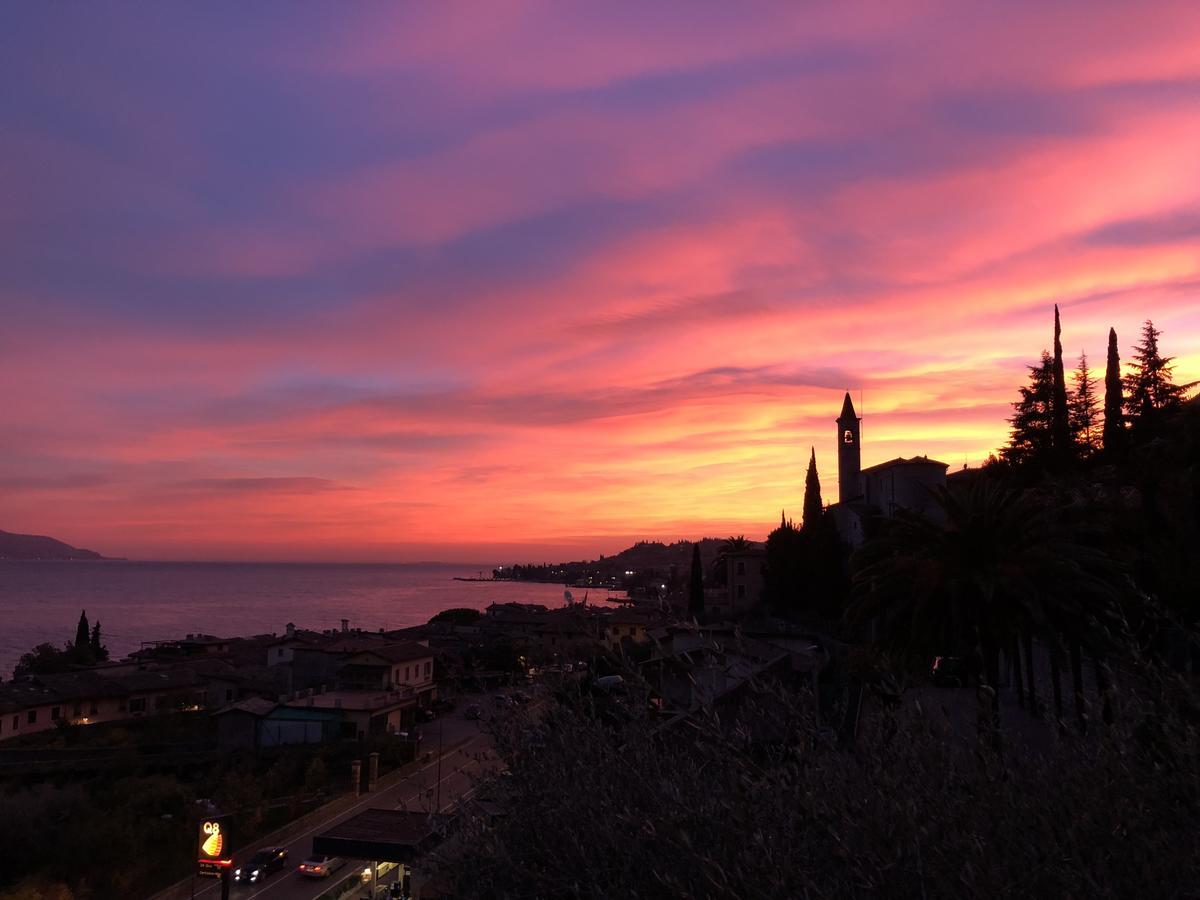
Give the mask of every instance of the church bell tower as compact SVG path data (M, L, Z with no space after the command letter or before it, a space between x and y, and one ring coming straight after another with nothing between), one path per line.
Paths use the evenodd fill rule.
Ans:
M839 479L839 502L844 503L858 498L862 495L861 474L861 420L857 415L849 393L847 391L841 413L837 420L838 473Z

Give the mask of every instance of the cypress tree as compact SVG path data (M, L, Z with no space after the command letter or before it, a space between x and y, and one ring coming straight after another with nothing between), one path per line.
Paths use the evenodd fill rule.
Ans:
M73 648L77 651L84 651L89 649L90 645L90 630L88 621L85 610L83 610L77 625L77 630L75 639L73 643Z
M766 561L764 595L773 614L783 616L793 615L799 610L808 594L810 573L808 569L809 549L812 543L812 535L795 528L794 524L782 517L780 526L769 534L766 543Z
M815 448L812 448L806 476L803 515L803 528L810 530L816 526L823 514L823 507L820 490L820 486L815 457Z
M1105 453L1111 457L1118 456L1123 451L1126 439L1124 413L1124 402L1119 354L1115 329L1110 327L1107 355L1105 382L1104 418L1102 437L1102 446Z
M92 626L89 645L93 660L97 661L102 661L108 659L108 653L107 649L102 642L100 621L98 619Z
M1054 453L1055 461L1060 464L1068 462L1073 457L1070 423L1070 411L1067 397L1061 338L1061 326L1058 305L1054 305L1053 379L1053 389L1051 409L1051 443Z
M693 553L689 583L688 602L688 610L691 615L698 616L704 612L704 600L703 575L699 541L693 544Z
M1090 452L1096 450L1096 425L1098 418L1098 402L1095 396L1095 380L1091 375L1086 353L1082 351L1074 375L1075 387L1070 400L1071 406L1071 424L1076 444Z

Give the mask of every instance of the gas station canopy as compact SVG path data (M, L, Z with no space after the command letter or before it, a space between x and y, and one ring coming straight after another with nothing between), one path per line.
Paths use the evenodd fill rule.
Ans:
M441 841L453 816L413 811L386 809L369 809L336 825L313 838L313 854L355 859L409 863Z

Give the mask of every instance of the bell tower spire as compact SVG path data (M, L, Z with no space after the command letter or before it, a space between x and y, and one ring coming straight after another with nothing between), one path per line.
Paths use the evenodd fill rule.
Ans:
M849 392L846 392L841 413L837 419L838 472L839 480L839 502L847 502L862 496L861 475L861 420L857 415Z

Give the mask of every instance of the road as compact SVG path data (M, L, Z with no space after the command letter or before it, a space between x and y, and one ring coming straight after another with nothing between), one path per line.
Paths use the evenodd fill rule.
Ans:
M432 810L437 804L442 811L472 789L475 778L481 771L496 764L490 736L480 726L481 722L464 719L462 710L467 703L476 702L483 706L487 698L465 698L455 712L423 727L423 750L436 754L432 760L396 784L384 790L364 795L353 807L314 826L285 844L290 858L283 871L272 876L262 885L232 886L231 897L237 900L313 900L338 879L357 868L361 870L368 862L351 860L329 879L311 879L298 874L295 869L311 853L313 836L367 809L376 808L398 808ZM217 900L220 896L219 885L215 880L197 879L195 897L204 900ZM439 738L439 726L443 729L442 742L445 747L465 739L463 744L445 753L441 758L439 798L439 768L436 756ZM253 846L236 856L235 867L253 855L258 846Z

